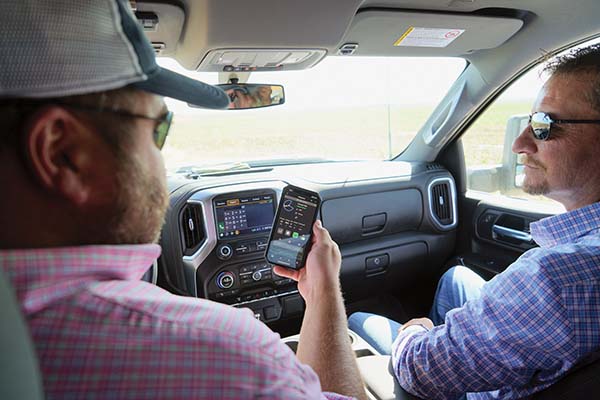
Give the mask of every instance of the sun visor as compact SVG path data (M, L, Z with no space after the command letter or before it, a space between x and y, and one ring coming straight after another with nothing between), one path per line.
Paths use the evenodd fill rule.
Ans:
M353 49L351 54L365 56L397 55L408 56L458 56L471 53L477 50L495 48L503 43L512 36L522 27L523 23L520 19L494 16L410 12L390 10L365 10L357 13L339 48L339 54L348 54L348 45Z

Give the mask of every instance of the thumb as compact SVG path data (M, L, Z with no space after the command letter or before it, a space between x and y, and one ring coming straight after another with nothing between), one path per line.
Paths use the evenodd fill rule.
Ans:
M298 280L298 271L293 270L276 265L275 265L273 269L274 273L285 278L290 278L296 281Z
M324 229L321 221L317 219L313 225L313 236L315 241L317 241L321 240L324 233Z

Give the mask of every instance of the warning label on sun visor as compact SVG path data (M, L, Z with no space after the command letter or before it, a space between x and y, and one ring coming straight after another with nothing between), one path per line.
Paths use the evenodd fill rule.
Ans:
M410 27L403 35L394 42L394 46L419 47L446 47L464 32L464 29L436 28Z

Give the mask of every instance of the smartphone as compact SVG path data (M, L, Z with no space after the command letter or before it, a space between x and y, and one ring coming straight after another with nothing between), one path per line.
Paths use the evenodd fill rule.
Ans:
M269 263L296 270L303 268L311 245L313 227L321 201L318 193L289 185L284 188L282 194L276 214L266 252L266 258Z

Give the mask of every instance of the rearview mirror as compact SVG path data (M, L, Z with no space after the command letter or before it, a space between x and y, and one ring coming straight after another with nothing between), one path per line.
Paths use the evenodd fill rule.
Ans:
M229 96L231 101L227 109L243 109L260 108L284 104L285 98L283 86L279 85L261 84L220 84L215 86L217 86L226 92Z

